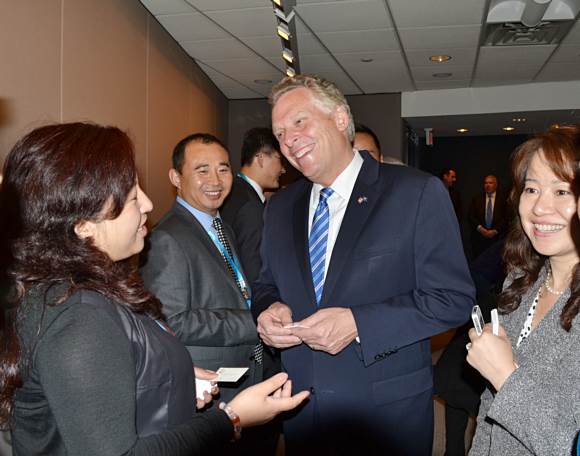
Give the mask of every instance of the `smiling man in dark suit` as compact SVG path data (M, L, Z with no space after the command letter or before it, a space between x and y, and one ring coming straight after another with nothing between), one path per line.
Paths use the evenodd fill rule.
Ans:
M220 222L219 208L230 191L233 179L227 149L216 137L205 133L198 133L186 137L175 146L169 178L177 190L177 200L152 231L142 258L141 274L147 287L160 299L169 325L186 347L197 366L215 370L221 367L250 367L249 375L236 385L220 384L220 398L227 401L243 388L262 380L261 360L256 358L256 347L261 347L250 309L249 285L238 260L233 234L228 226Z
M273 196L266 209L262 245L262 270L254 288L254 307L263 342L282 349L282 362L298 389L309 388L312 393L310 402L284 423L288 454L431 455L433 426L432 373L429 337L466 322L473 302L474 292L463 253L457 223L447 192L438 178L405 167L380 164L367 153L353 151L354 124L347 101L334 84L315 76L300 76L283 79L272 91L272 126L285 158L306 177Z

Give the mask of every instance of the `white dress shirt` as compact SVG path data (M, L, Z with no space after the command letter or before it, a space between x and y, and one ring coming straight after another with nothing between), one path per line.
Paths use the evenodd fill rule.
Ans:
M263 190L259 184L252 179L246 175L240 172L239 174L241 178L245 180L256 192L263 204L265 201L265 196L263 192Z
M353 158L351 162L335 180L330 187L334 192L327 200L329 211L329 229L327 241L324 275L325 279L332 253L345 213L350 198L357 178L363 163L363 158L358 152L354 152ZM314 215L320 199L320 192L324 187L316 182L311 189L308 224L308 233L310 233Z

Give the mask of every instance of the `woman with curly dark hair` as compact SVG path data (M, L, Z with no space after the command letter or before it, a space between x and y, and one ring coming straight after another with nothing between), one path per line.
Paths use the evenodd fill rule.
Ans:
M483 393L471 455L568 455L573 453L576 433L580 427L580 330L577 316L580 304L580 284L579 251L580 227L577 212L580 148L580 126L553 128L527 141L515 151L512 166L514 186L509 200L519 215L513 222L507 238L504 255L508 276L499 299L500 322L499 335L493 335L491 325L486 325L480 337L471 329L467 360L489 381L490 387Z
M138 184L132 143L125 133L116 128L83 123L39 127L19 141L7 157L0 197L4 270L13 290L10 309L6 307L0 355L0 425L11 428L14 455L186 455L206 453L238 435L241 427L264 423L281 411L296 407L308 394L302 393L292 396L284 373L246 390L221 407L195 415L196 405L193 368L187 351L164 322L159 301L146 290L130 257L142 250L146 231L145 222L153 206ZM207 393L198 407L212 399Z

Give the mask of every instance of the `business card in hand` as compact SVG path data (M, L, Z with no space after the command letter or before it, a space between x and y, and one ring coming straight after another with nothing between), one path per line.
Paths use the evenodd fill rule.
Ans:
M218 375L217 382L236 382L248 371L248 367L239 368L241 367L220 367L216 372Z

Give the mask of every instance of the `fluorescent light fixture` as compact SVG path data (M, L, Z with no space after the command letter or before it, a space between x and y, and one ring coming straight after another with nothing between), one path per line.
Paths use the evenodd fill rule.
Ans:
M294 63L294 58L293 53L290 49L286 48L284 48L282 52L282 55L283 59L290 63Z
M451 60L452 57L449 55L433 55L429 57L429 60L433 62L443 62Z
M289 41L291 36L290 31L288 27L285 23L280 23L277 28L277 32L280 37L287 41Z
M294 77L296 74L295 70L291 67L287 67L286 70L286 75L289 77Z

